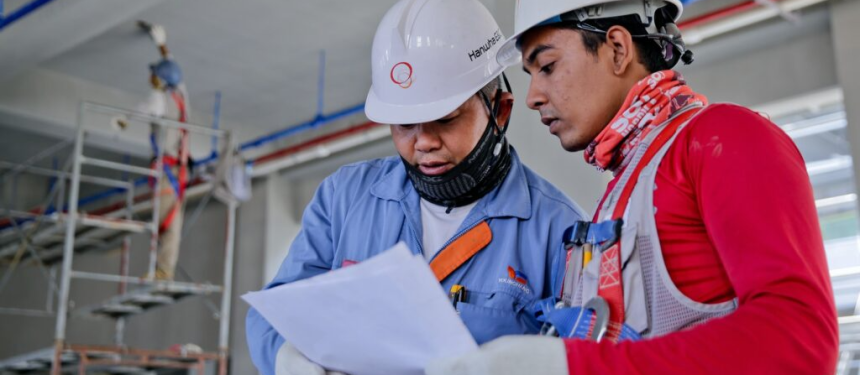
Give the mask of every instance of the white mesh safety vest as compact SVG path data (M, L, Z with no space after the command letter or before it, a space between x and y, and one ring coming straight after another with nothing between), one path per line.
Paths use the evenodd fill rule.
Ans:
M656 171L662 159L680 132L697 114L678 127L675 133L641 171L623 216L623 226L621 232L621 260L625 323L646 338L656 337L699 325L711 319L727 315L737 310L737 299L717 304L706 304L695 301L682 294L670 277L664 261L656 226L655 217L656 210L653 200L653 191L658 188L655 183ZM564 284L563 300L567 306L582 306L592 298L598 295L598 285L600 266L600 254L595 251L594 258L578 276L572 261L581 254L582 249L576 248L571 255ZM626 184L631 183L630 176L655 138L673 121L680 115L691 110L701 110L701 105L692 105L682 109L652 131L639 144L631 157L633 158L603 204L598 221L610 220L622 190Z

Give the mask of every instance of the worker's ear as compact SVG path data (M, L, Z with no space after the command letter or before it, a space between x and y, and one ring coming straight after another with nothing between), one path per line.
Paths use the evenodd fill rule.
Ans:
M637 58L636 53L637 53L632 36L626 28L617 25L609 28L606 34L606 44L611 50L611 54L612 72L617 76L624 76L627 71Z
M507 92L500 92L501 98L496 118L496 123L500 126L504 126L511 114L514 101L513 93Z

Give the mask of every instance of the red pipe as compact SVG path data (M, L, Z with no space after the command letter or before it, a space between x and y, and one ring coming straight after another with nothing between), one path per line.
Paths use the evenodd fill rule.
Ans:
M253 161L254 165L262 164L309 148L332 140L350 135L368 130L380 124L373 122L367 122L362 124L338 131L327 134L310 140L306 142L269 153L258 158ZM125 208L125 202L116 202L88 212L87 214L91 216L101 216L117 210ZM148 200L152 198L152 192L137 195L133 199L133 203L136 204ZM199 178L187 183L187 188L203 183L203 181ZM11 222L10 219L2 219L0 222L0 227L7 225ZM36 214L42 213L41 209L37 207L28 212Z
M261 164L314 146L326 142L353 134L368 130L380 124L373 122L367 122L359 125L331 133L315 138L303 143L275 151L264 155L252 161L254 165ZM100 208L87 213L90 215L104 215L120 209L124 209L126 202L118 202ZM132 199L135 204L152 198L152 192L137 195ZM189 188L205 182L201 179L197 178L186 185Z
M8 226L12 221L10 221L14 219L9 218L5 218L5 219L0 220L0 228L4 228ZM40 207L36 207L27 211L27 213L38 215L43 213L43 211Z
M253 161L253 165L258 165L286 156L332 140L368 130L381 124L370 121L365 123L352 127L327 134L303 143L278 150L264 155L257 158Z
M120 201L91 211L78 210L82 212L86 212L90 215L105 215L109 213L126 207L126 203L124 201ZM141 202L149 200L152 198L152 192L146 192L133 197L133 204L141 203ZM187 189L206 182L199 177L185 184L184 188Z
M697 26L701 24L711 22L743 12L755 8L760 5L755 1L746 1L741 3L726 7L713 12L707 13L682 22L678 23L678 27L683 30L683 29Z

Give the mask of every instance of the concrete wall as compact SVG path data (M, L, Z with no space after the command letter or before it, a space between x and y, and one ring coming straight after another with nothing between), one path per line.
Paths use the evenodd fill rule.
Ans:
M266 227L263 270L260 281L261 285L268 283L275 275L286 254L289 245L298 233L301 225L299 213L306 202L297 198L300 194L299 190L302 184L295 182L291 183L279 175L273 175L260 180L259 185L264 186L263 193L267 202L266 221L262 224Z
M743 32L737 32L692 48L698 60L692 64L679 69L694 89L708 96L711 102L731 102L747 106L752 106L798 96L810 92L838 85L839 81L836 74L834 48L829 25L829 13L827 7L818 7L805 13L800 24L794 25L780 20L772 21Z
M245 319L249 307L245 301L240 299L241 295L247 292L261 289L263 285L260 274L266 263L266 240L270 225L268 218L269 208L269 198L267 194L268 187L264 180L259 180L253 187L253 198L241 206L238 213L236 230L237 236L234 272L234 287L232 301L233 308L231 321L230 360L230 374L251 374L256 372L249 355L245 336Z
M831 3L830 9L832 17L831 26L832 30L831 34L834 51L836 73L843 90L845 109L849 126L848 133L852 151L855 159L854 167L855 186L860 186L860 162L855 161L860 153L860 72L858 68L860 60L860 42L858 38L860 34L860 1L848 0L838 0Z

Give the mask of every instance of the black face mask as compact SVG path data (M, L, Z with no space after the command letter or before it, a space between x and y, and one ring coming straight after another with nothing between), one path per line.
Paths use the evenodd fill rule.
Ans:
M502 89L498 88L492 106L489 99L483 92L478 92L490 113L488 124L478 143L466 158L449 171L437 176L428 176L405 160L403 162L408 175L420 197L432 203L449 207L449 213L452 208L467 205L478 200L499 185L505 178L511 167L511 157L510 146L505 137L510 119L510 115L502 128L496 124L496 117L500 106ZM507 90L511 92L509 83L503 72L502 76Z

